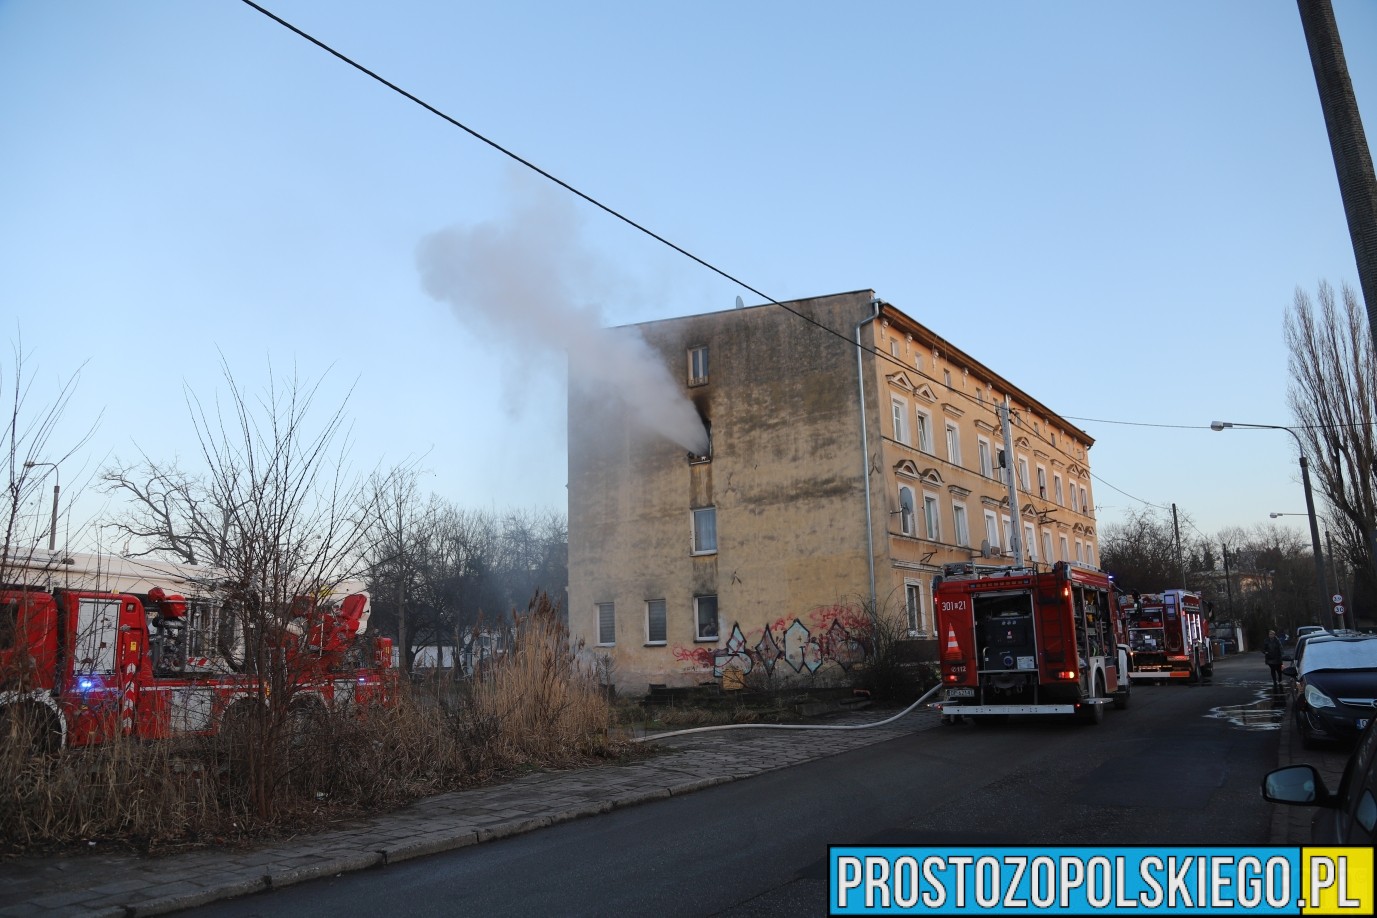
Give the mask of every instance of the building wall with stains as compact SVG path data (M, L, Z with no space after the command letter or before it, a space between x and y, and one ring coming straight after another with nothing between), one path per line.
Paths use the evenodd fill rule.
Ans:
M694 459L682 446L644 431L614 392L598 391L571 379L569 409L569 622L586 653L605 659L617 688L636 695L657 684L686 685L716 681L729 688L757 680L827 684L843 680L875 646L870 610L872 550L875 599L883 624L922 644L932 644L931 579L945 563L980 557L986 510L1013 523L1004 481L981 469L978 440L998 440L994 398L1009 394L1018 410L1023 445L1014 452L1062 474L1064 500L1073 477L1088 489L1088 439L988 369L867 291L665 320L634 326L710 428L711 455ZM1033 520L1039 541L1044 531L1077 536L1090 552L1090 513L1050 512L1051 499L1020 497L1019 517ZM713 516L716 541L710 549L695 544L695 511ZM952 517L955 503L967 508L967 533L959 539ZM984 563L1011 564L1002 535ZM923 497L937 497L935 532L928 532ZM919 413L930 416L929 443L917 440ZM949 453L944 426L953 423L960 454ZM706 347L706 372L696 363L692 352ZM901 487L911 492L912 514L901 503ZM1067 453L1050 448L1054 427ZM858 362L855 344L858 324L864 349Z

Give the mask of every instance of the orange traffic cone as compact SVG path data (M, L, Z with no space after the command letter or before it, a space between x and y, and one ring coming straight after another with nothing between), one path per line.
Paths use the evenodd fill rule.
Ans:
M954 632L954 628L949 625L946 643L941 655L942 660L964 660L964 655Z

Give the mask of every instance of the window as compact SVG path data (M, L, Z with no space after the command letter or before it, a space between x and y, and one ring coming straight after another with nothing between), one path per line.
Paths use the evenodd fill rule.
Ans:
M693 554L706 554L716 552L717 548L717 541L715 507L699 508L692 511L693 529Z
M1080 489L1081 513L1089 515L1088 493L1086 488L1083 485Z
M1091 543L1087 542L1085 545L1085 560L1088 565L1094 566L1096 562L1095 561L1094 552Z
M719 637L718 606L717 595L695 597L695 608L696 641L716 641Z
M615 644L615 614L614 603L597 603L598 635L598 644L604 646L610 646Z
M899 357L899 341L895 338L889 338L889 345L891 356L895 357Z
M897 397L892 399L891 407L892 413L894 439L906 446L909 442L907 423L907 402Z
M694 386L705 385L708 381L708 347L704 345L690 348L688 352L688 367L689 373L688 386Z
M1047 484L1046 471L1044 467L1039 466L1037 469L1038 493L1040 498L1046 499L1047 495Z
M975 392L976 400L980 403L984 403L983 390L980 388L976 388Z
M1001 516L1001 529L1003 536L1003 545L1006 550L1012 551L1013 547L1013 530L1011 520L1007 517Z
M1052 536L1050 532L1043 532L1043 560L1049 563L1053 560L1053 549Z
M1078 538L1075 542L1075 561L1080 564L1083 560L1082 549L1082 543Z
M661 599L646 602L646 644L662 644L666 643L667 626L666 621L666 602Z
M961 461L959 435L958 429L954 424L948 423L946 427L947 448L949 461L954 465L961 466Z
M1033 525L1029 523L1024 523L1024 531L1023 546L1028 559L1035 561L1037 560L1038 551L1037 542Z
M990 442L984 438L978 438L978 454L979 470L982 475L986 477L993 477L993 467L991 459Z
M916 445L918 449L928 453L933 453L932 434L932 425L930 415L920 409L916 413L917 420L916 437Z
M1068 539L1066 535L1061 535L1059 538L1060 560L1065 561L1069 560L1068 556L1069 552L1068 543Z
M936 496L924 494L924 504L926 531L926 536L929 540L938 541L940 537L939 524L939 502Z
M1026 493L1029 489L1029 472L1027 458L1019 456L1017 462L1020 488Z
M925 621L922 598L923 592L920 584L910 581L905 584L906 615L908 629L911 635L926 633Z
M985 511L984 515L985 523L985 537L988 542L991 549L997 551L1000 546L1000 539L998 519L996 515L993 511Z
M949 369L943 369L943 376L944 384L950 389L952 385L952 378L951 373Z
M899 497L901 530L904 535L914 535L914 515L915 511L914 494L911 488L902 485L899 490Z
M954 503L953 507L954 529L954 534L957 544L961 546L969 546L970 542L968 529L966 508L963 505Z
M1057 474L1054 477L1054 499L1058 505L1064 506L1063 490L1062 479L1061 475Z

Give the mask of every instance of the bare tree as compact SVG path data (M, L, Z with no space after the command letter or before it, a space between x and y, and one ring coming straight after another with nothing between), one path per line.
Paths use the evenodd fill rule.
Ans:
M1377 574L1373 559L1377 552L1377 496L1373 486L1377 470L1377 359L1371 329L1353 291L1345 285L1338 299L1329 283L1320 283L1316 302L1298 288L1286 319L1285 334L1290 353L1289 404L1322 493L1332 512L1326 520L1337 549L1355 573L1356 586L1352 605L1356 614L1370 619L1377 604Z
M12 365L7 372L0 369L0 396L8 405L8 414L0 434L0 450L8 466L3 509L3 552L0 556L0 582L10 580L9 567L19 563L32 568L38 560L37 551L42 535L55 523L56 507L51 518L46 512L25 509L43 503L37 499L43 482L48 476L44 469L60 466L89 440L95 428L94 423L76 443L60 452L52 452L51 441L75 391L78 374L60 384L54 397L45 406L32 406L32 382L26 374L25 359L21 342L11 347ZM4 387L7 380L12 391L5 397Z

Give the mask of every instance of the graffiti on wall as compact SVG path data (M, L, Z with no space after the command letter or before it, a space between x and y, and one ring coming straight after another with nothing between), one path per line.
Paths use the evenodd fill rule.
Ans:
M796 674L814 674L826 664L834 663L844 671L865 660L870 653L872 625L865 613L843 606L833 606L815 610L807 615L811 626L798 617L782 618L749 633L735 622L723 647L674 647L674 657L689 670L711 670L714 677L721 678L732 670L743 676L759 670L773 677L781 662Z

